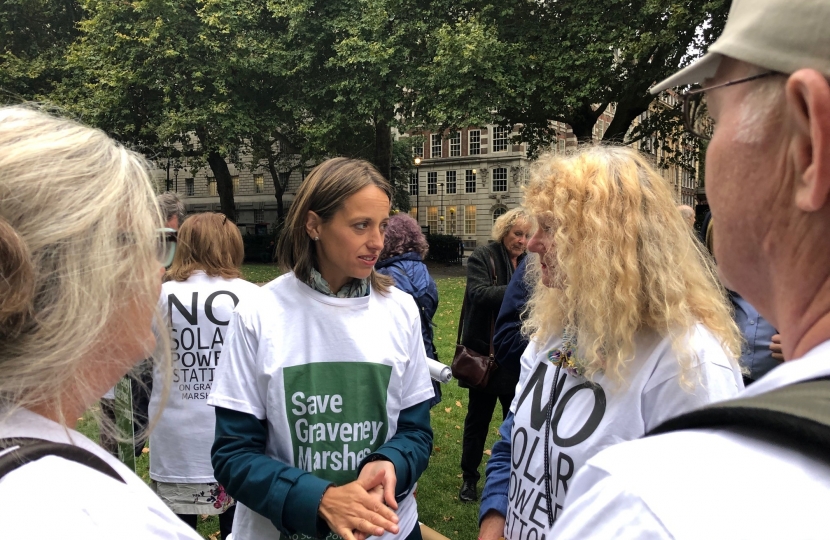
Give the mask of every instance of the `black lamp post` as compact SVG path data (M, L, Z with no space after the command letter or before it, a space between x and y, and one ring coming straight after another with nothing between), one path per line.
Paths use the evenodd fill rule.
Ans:
M421 157L415 157L414 162L416 169L416 217L420 226L421 218L419 200L420 186L419 167L421 163Z

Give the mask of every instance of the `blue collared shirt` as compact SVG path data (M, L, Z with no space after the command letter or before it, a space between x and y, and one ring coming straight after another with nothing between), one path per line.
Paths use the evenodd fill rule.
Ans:
M773 358L770 348L771 338L777 332L767 320L762 317L754 307L737 293L730 290L730 296L735 310L734 319L740 330L744 339L742 347L741 365L749 369L749 379L756 380L760 378L773 368L779 365L780 361Z

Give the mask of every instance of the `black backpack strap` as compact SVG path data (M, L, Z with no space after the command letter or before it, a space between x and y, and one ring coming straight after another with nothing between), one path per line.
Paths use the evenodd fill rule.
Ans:
M9 438L0 440L0 479L10 472L26 464L47 456L55 456L75 462L93 469L126 484L123 478L107 463L100 457L85 449L72 445L34 438Z
M756 396L731 400L711 405L668 420L646 434L648 436L688 429L730 427L743 427L757 430L777 440L788 439L781 443L793 445L801 444L818 449L825 458L830 460L827 450L830 446L830 377L822 377L790 385Z

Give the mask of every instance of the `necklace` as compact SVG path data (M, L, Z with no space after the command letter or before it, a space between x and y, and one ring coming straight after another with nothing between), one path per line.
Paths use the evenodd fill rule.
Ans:
M585 370L584 364L579 359L576 354L577 346L576 337L570 330L563 332L563 341L561 345L558 349L551 349L547 354L547 358L554 366L565 368L567 373L575 377L580 377L584 376Z

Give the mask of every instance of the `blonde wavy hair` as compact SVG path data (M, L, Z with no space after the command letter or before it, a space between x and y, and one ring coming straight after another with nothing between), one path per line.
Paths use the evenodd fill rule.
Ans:
M148 173L144 158L122 147L101 131L25 107L0 107L0 409L7 415L19 408L35 409L66 425L76 420L64 418L68 399L87 407L96 401L102 392L89 378L96 370L95 362L119 363L125 371L142 358L134 358L136 343L126 344L124 337L135 331L125 314L139 310L156 313L160 283L159 232L164 223ZM162 331L157 359L163 367L169 367L169 343ZM156 318L159 329L165 327L164 319Z
M549 233L552 244L544 261L555 274L556 287L543 286L538 255L529 260L528 277L534 291L526 309L528 316L523 325L523 333L541 341L566 331L575 335L588 378L601 371L621 384L626 379L626 368L633 355L635 333L648 328L665 337L669 337L683 367L684 381L694 360L686 343L696 323L704 324L720 342L735 364L740 356L740 333L732 318L725 290L720 285L711 259L677 211L668 184L637 151L626 147L592 146L567 155L543 155L535 165L525 193L524 205Z
M496 219L491 231L491 239L497 242L502 242L513 227L518 223L532 225L532 218L525 208L518 207L508 211Z

